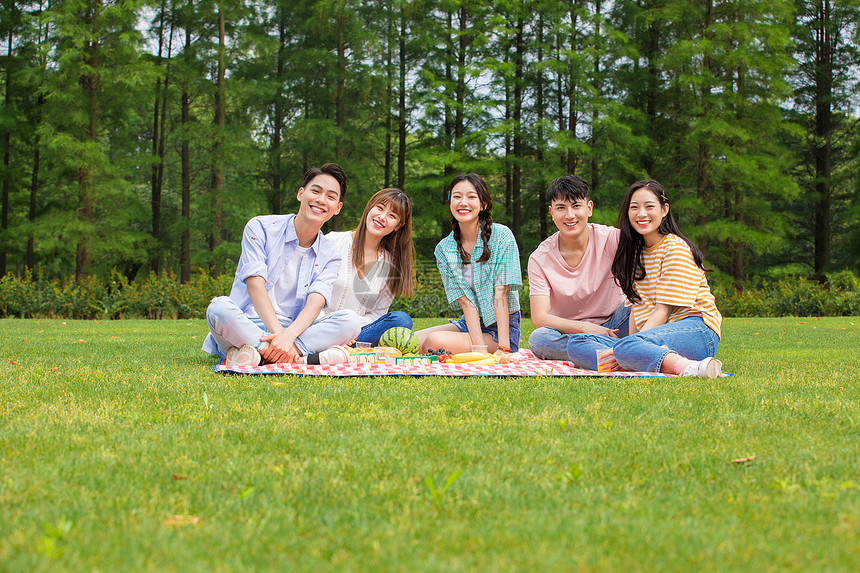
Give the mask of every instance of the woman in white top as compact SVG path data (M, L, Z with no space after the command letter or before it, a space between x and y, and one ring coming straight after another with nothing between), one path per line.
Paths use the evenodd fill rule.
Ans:
M375 193L367 203L360 223L355 230L343 232L332 232L325 236L334 243L343 256L343 261L333 287L332 298L324 312L328 314L343 309L355 310L361 319L362 327L357 341L377 345L382 334L390 328L398 326L412 328L413 321L407 313L400 311L388 312L389 308L395 296L413 296L413 286L412 204L408 196L401 190L394 188L386 188Z

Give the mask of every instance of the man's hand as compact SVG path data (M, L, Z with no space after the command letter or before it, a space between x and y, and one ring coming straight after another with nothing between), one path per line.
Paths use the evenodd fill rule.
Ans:
M292 363L296 362L301 355L295 343L296 335L292 334L287 328L275 334L271 334L261 337L260 340L269 344L261 351L261 355L267 363L287 362Z
M609 329L600 325L591 323L584 322L583 333L604 335L613 338L617 338L618 329Z

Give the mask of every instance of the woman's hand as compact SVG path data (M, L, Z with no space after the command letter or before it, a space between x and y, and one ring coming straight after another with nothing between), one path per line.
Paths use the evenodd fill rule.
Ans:
M609 372L622 370L623 369L619 366L615 357L613 348L607 348L606 350L597 352L597 361L598 363L597 372Z

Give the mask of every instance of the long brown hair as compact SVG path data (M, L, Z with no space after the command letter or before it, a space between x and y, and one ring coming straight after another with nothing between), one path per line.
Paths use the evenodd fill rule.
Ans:
M364 243L366 236L366 224L369 213L378 204L388 205L400 218L399 227L381 239L381 245L391 258L391 267L386 286L393 295L409 297L413 295L414 263L412 233L412 201L402 190L395 188L385 188L375 193L367 203L358 226L353 232L352 264L357 270L364 267Z
M481 203L481 208L479 215L480 235L483 242L483 251L477 262L483 263L490 259L491 252L489 246L489 240L491 236L493 220L491 215L492 209L492 198L485 182L481 176L475 173L455 175L449 186L448 198L450 207L451 192L454 186L463 181L467 181L475 188ZM456 218L452 215L451 221L453 234L463 266L470 263L470 256L462 247L460 226Z

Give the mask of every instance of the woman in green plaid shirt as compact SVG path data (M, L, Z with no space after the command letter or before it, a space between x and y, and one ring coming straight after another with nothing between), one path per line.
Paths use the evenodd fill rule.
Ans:
M417 332L423 351L442 348L452 353L471 351L471 345L486 345L489 352L517 352L520 335L520 312L518 291L522 285L518 247L511 231L506 226L492 222L492 199L486 184L478 174L471 173L455 176L449 187L449 205L452 215L452 232L436 246L435 255L449 304L462 309L463 314L459 320Z

